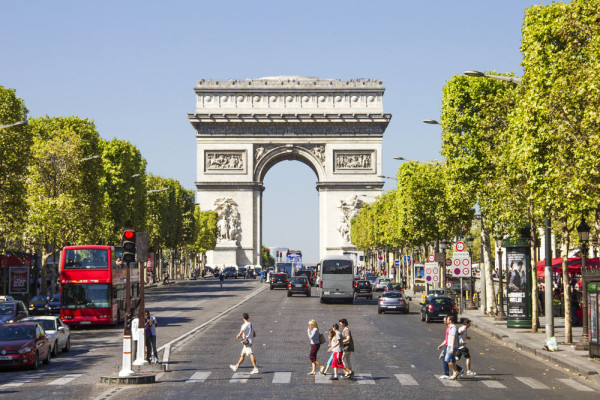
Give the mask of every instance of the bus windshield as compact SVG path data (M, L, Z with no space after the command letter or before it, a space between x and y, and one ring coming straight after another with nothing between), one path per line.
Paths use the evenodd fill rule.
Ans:
M83 249L69 249L64 252L64 269L107 269L109 265L108 262L108 249L101 249L85 248Z
M350 260L324 260L322 266L322 274L353 274L352 261Z
M111 307L110 303L110 292L108 284L64 284L62 288L62 307L67 309L90 308L107 308Z

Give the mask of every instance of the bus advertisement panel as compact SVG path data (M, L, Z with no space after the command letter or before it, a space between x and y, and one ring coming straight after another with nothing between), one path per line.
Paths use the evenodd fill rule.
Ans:
M64 323L71 325L104 325L115 324L123 320L127 310L126 299L126 283L127 265L121 262L122 249L114 246L82 245L84 246L66 246L61 253L60 271L61 289L61 318ZM136 264L132 262L130 270L131 292L131 306L136 307L139 301L139 272Z

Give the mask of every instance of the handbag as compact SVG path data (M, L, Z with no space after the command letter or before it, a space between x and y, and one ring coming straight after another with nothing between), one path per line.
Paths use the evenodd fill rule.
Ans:
M250 339L247 338L243 339L241 343L244 345L248 345L249 344L249 340Z
M319 333L319 344L323 344L326 343L326 340L323 334L324 333Z

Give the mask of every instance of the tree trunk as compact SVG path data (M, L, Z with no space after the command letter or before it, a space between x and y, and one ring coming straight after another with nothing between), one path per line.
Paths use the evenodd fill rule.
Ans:
M492 316L496 315L497 313L496 291L495 291L490 253L490 236L486 225L484 216L482 213L481 220L481 237L483 248L484 269L486 288L486 314Z
M532 304L532 332L537 334L539 325L538 296L537 267L537 254L536 250L537 232L537 228L533 219L533 211L530 207L530 233L531 237L530 246L532 278L531 292Z
M572 342L571 308L571 298L570 294L571 292L570 281L568 273L568 253L570 241L569 238L569 232L566 220L561 220L561 252L562 262L563 294L563 299L565 319L565 344L571 344Z

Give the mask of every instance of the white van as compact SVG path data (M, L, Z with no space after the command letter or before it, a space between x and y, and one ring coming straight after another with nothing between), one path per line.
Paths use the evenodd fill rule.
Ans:
M328 256L322 259L319 265L320 283L321 293L319 302L324 303L330 300L340 300L352 303L354 296L353 281L354 283L354 267L352 259L347 256L341 255L337 256Z

